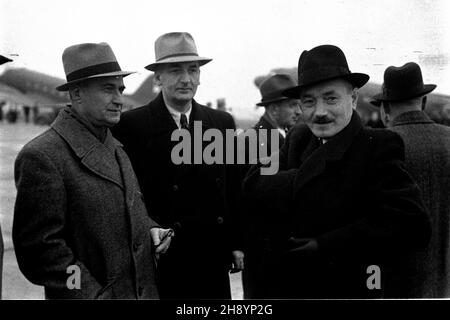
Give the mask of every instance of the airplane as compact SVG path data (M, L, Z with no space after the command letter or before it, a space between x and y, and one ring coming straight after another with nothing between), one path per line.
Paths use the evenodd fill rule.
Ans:
M34 120L35 124L48 125L53 121L60 109L69 103L69 97L67 92L60 92L55 89L58 85L65 83L66 80L24 68L8 68L0 76L0 102L5 101L13 105L37 107L40 111ZM382 126L379 120L379 109L371 104L371 97L381 91L381 84L370 82L359 90L359 97L356 109L362 117L364 123L374 126ZM159 93L159 88L154 84L153 75L149 75L133 94L124 94L124 110L130 109L144 105L153 99ZM450 96L437 93L428 94L426 113L437 122L442 122L446 116L446 121L450 121ZM272 70L267 74L255 77L253 82L257 88L265 78L276 73L287 73L297 79L297 68L277 68ZM254 118L244 118L238 115L234 115L237 127L242 129L246 129L252 126L258 121ZM218 109L227 110L225 105L218 104Z

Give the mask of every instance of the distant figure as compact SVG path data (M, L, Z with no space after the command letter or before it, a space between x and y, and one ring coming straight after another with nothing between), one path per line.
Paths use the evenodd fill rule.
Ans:
M125 88L123 78L133 72L122 71L110 46L105 43L83 43L66 48L62 57L67 82L56 89L60 91L69 91L72 105L62 109L57 118L48 130L25 145L15 161L15 180L17 188L13 228L13 240L19 268L32 283L45 287L46 298L53 299L158 299L156 283L156 258L166 250L171 241L170 230L162 229L148 215L141 192L130 162L120 143L113 138L109 128L119 122L123 101L122 93Z
M4 121L3 120L4 115L3 114L3 108L6 104L6 102L4 101L0 101L0 122Z
M256 155L259 162L259 148L267 148L267 155L277 151L282 147L287 133L286 129L294 126L298 119L300 114L299 100L285 97L281 93L285 90L296 85L295 81L290 75L284 74L275 74L262 82L260 86L261 100L257 105L265 108L265 112L253 128L256 131L257 143ZM267 265L263 259L263 254L265 242L265 235L270 227L270 222L260 217L265 216L260 213L266 210L264 205L256 209L257 203L249 203L245 205L253 206L253 210L244 210L248 213L254 213L246 216L246 233L245 231L247 245L246 250L245 268L243 273L244 297L246 299L264 298L264 293L267 289L266 274L272 272L272 270L267 270ZM278 130L278 148L274 151L271 142L271 130ZM248 139L246 141L246 160L250 163L250 158ZM258 133L264 129L267 134L267 139L260 138ZM249 163L242 167L242 173L245 177L246 172L250 167Z
M403 139L405 146L405 159L406 167L418 184L421 190L423 199L431 217L432 227L432 234L430 242L426 250L408 256L407 260L399 265L391 276L392 280L387 283L392 285L386 288L386 296L394 298L450 298L450 128L433 122L424 111L427 99L427 95L435 89L436 85L423 83L422 74L419 64L410 62L400 67L389 66L384 73L384 88L383 92L373 97L381 105L380 109L383 123L391 130L399 134ZM402 252L398 252L398 257L404 258Z
M0 300L2 297L2 277L3 263L4 245L3 241L1 227L1 223L0 226ZM4 120L3 119L3 107L6 103L4 101L0 101L0 121ZM1 55L0 56L0 65L5 64L3 63L11 62L12 60Z
M33 119L33 123L36 123L37 119L39 115L39 107L36 105L35 104L32 108Z
M367 83L369 76L362 73L353 73L349 69L345 55L340 48L330 45L322 45L301 53L298 65L298 85L286 90L282 94L288 97L301 100L302 117L305 123L294 126L290 131L279 154L272 157L272 161L279 163L279 172L273 175L261 175L261 166L257 165L250 169L243 184L245 195L267 208L273 232L269 243L274 277L266 277L273 285L273 290L265 298L371 298L382 297L384 288L383 279L391 258L400 252L413 251L426 246L429 240L430 226L417 186L405 170L403 162L404 155L403 142L396 133L385 130L377 130L364 127L356 111L359 88Z
M158 281L161 299L231 299L231 293L228 273L233 262L235 270L243 269L243 255L238 235L234 230L234 216L239 209L237 201L240 190L239 176L234 172L233 167L219 163L207 164L200 158L201 164L194 164L194 158L202 157L205 146L199 145L199 150L193 149L186 162L178 163L172 154L172 149L180 143L171 139L173 134L182 133L187 137L195 139L195 130L201 135L208 129L214 129L224 136L226 129L236 130L234 120L229 113L209 108L200 104L194 99L200 80L200 67L213 60L199 56L193 37L187 32L174 32L161 35L155 42L155 61L145 68L154 72L156 84L161 87L161 91L157 97L146 105L124 113L120 122L113 130L114 136L124 144L124 148L130 158L142 187L147 207L151 215L162 225L175 229L176 235L169 251L161 258L158 269ZM189 149L199 142L187 143Z
M23 108L25 120L26 123L30 123L29 122L30 108L31 110L30 106L24 105Z

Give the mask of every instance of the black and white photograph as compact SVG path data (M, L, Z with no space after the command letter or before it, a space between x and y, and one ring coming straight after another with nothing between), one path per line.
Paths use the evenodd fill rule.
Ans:
M170 311L176 318L255 317L276 315L277 301L324 300L449 300L450 296L450 2L445 0L292 0L230 1L0 0L0 300L152 300L154 304L171 302Z

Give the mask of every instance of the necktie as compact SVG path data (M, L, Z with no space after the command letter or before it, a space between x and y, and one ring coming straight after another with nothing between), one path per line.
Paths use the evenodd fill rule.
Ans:
M188 130L189 128L187 118L185 114L181 114L180 121L181 128L184 129Z

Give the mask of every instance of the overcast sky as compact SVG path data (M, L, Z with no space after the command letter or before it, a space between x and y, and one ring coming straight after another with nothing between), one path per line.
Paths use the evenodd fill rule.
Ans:
M67 46L84 42L108 42L114 50L122 69L139 71L137 75L131 75L125 79L128 93L132 93L150 73L143 67L154 61L154 40L163 33L175 31L188 31L194 36L200 56L213 58L212 62L201 68L201 83L196 98L201 104L211 100L214 106L217 98L226 98L227 106L232 107L235 114L242 116L250 116L255 113L255 103L260 100L259 92L253 83L254 77L266 74L273 68L296 66L301 52L325 43L339 45L345 51L351 71L368 73L373 81L381 83L385 68L391 65L399 66L409 61L415 61L421 64L425 82L438 84L437 92L450 94L450 0L343 0L339 1L301 0L242 0L210 1L84 0L0 0L0 52L16 60L10 67L25 67L59 77L65 78L60 56Z

